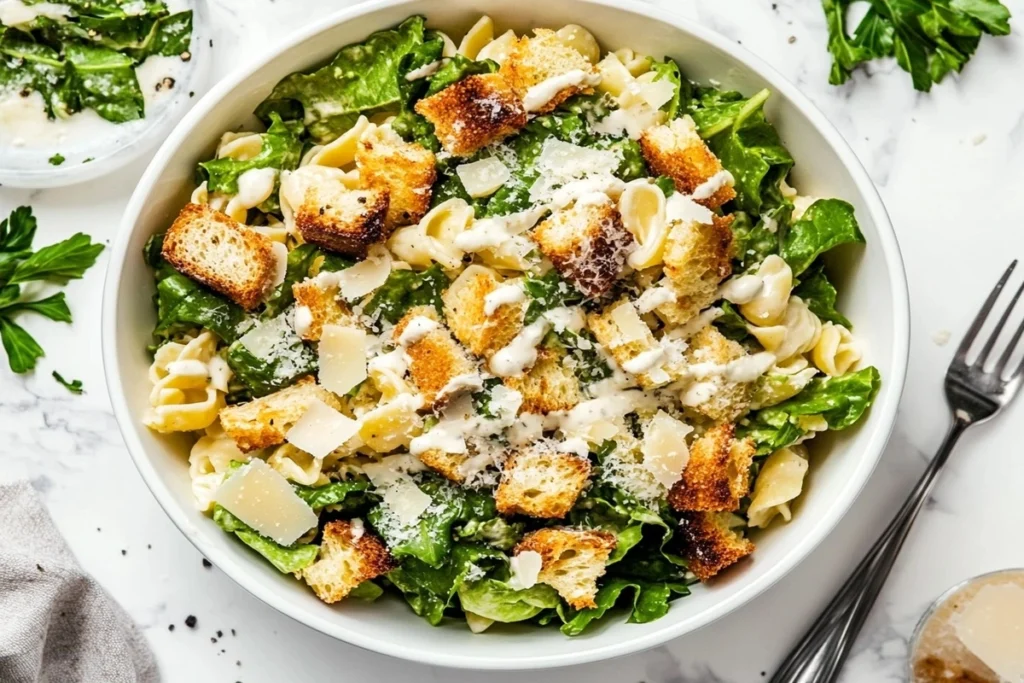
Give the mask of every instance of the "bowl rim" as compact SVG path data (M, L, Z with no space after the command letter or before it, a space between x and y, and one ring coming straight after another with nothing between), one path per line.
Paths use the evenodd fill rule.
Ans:
M250 562L242 562L206 542L203 534L197 532L146 455L123 391L117 351L117 301L130 239L146 200L178 146L207 113L216 108L230 91L275 60L281 53L345 21L405 4L411 0L373 0L335 12L292 33L265 57L228 74L202 97L167 137L141 177L128 204L113 244L104 286L101 328L104 372L115 417L132 460L160 506L189 541L242 588L276 610L302 624L360 648L423 664L478 670L529 670L582 664L644 651L707 625L745 605L784 577L819 545L848 512L878 464L893 429L906 378L909 359L910 327L909 290L899 244L877 188L847 142L819 109L774 67L733 41L679 14L635 0L586 0L582 2L631 13L681 30L721 50L773 85L773 89L800 110L824 138L850 174L878 230L878 239L892 285L893 335L891 350L893 365L871 410L882 418L865 443L858 466L833 501L831 510L776 563L733 595L689 619L600 648L549 655L488 656L410 649L397 640L380 641L297 607L281 591L266 590L250 578Z

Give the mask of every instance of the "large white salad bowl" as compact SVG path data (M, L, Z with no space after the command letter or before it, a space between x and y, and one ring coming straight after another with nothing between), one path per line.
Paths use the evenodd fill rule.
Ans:
M428 664L483 669L525 669L571 665L637 652L698 629L743 605L780 579L816 547L851 506L878 462L893 426L907 368L909 335L908 288L895 234L874 186L846 142L809 100L771 68L732 42L698 25L643 3L620 0L385 0L363 4L318 20L248 67L215 85L165 141L134 191L113 249L105 287L102 329L105 371L114 409L128 449L146 483L177 526L213 562L237 582L272 607L317 630L366 649ZM676 602L666 617L649 624L625 624L625 616L607 619L591 632L571 640L554 628L506 627L475 636L460 622L433 627L414 615L399 598L369 604L354 600L331 606L322 603L301 583L283 575L195 509L190 489L186 441L152 433L141 424L149 393L147 344L154 324L153 279L141 256L148 236L167 227L191 193L196 163L211 156L221 132L240 126L283 76L324 63L341 47L417 13L427 16L429 25L459 36L483 13L491 15L501 30L580 23L594 33L605 49L625 47L653 55L674 57L690 78L751 94L767 86L774 93L766 109L796 161L795 183L804 194L841 197L853 203L868 245L838 250L830 264L841 293L841 305L865 347L865 361L879 368L884 384L864 423L839 435L815 458L808 485L792 521L759 535L755 556L709 587L697 586L693 595Z

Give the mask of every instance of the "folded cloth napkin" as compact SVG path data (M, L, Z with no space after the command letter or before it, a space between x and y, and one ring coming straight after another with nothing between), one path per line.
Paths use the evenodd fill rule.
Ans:
M35 492L27 483L0 486L0 683L156 683L159 679L156 664L143 636L127 614L77 563Z

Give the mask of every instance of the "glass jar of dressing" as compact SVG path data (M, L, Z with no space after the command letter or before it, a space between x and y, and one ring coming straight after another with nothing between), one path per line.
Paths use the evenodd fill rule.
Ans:
M995 572L970 579L954 587L938 598L921 619L910 643L909 678L910 683L1024 683L1024 568Z

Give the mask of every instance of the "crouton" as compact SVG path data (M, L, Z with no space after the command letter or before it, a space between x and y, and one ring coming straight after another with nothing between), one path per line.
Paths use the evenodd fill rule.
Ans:
M527 533L514 549L514 554L531 551L541 554L542 565L537 580L551 586L575 609L584 609L597 607L594 600L597 590L597 580L605 573L607 560L617 545L615 534L601 530L551 527Z
M559 453L546 443L538 443L510 455L505 462L500 482L494 495L498 510L502 515L521 514L538 518L562 518L567 514L586 485L591 472L591 465L588 459L567 453Z
M500 286L501 280L495 271L481 265L471 265L453 282L443 295L444 311L447 322L455 337L475 355L489 359L499 350L509 344L522 328L526 307L524 302L500 305L489 317L485 312L485 297Z
M699 380L705 387L699 391L689 392L694 401L687 400L685 392L683 400L687 414L706 418L716 422L733 422L749 410L755 383L731 382L719 374ZM747 350L740 344L725 337L716 327L709 325L690 338L688 348L685 353L688 364L711 364L721 366L747 355Z
M220 411L219 418L225 431L235 442L241 451L248 452L284 443L287 432L303 415L313 400L318 399L340 411L340 403L332 393L317 385L311 377L305 377L291 386L266 396L241 404L225 407Z
M711 181L713 186L705 186L693 199L711 209L716 209L734 198L736 193L728 176L715 176L723 171L723 165L699 136L693 119L688 115L675 119L669 123L649 128L642 133L639 142L644 157L653 175L664 175L672 178L678 191L685 194L692 194L705 183ZM723 179L722 183L717 183L717 179ZM708 196L702 196L712 190Z
M677 300L663 304L656 309L657 315L667 322L676 325L684 324L715 301L719 284L731 274L732 244L731 215L726 217L714 216L711 224L703 224L696 222L680 222L673 225L666 239L664 258L664 270Z
M467 76L435 94L418 101L414 109L434 125L436 135L446 151L457 157L468 157L484 146L501 140L526 125L527 115L520 98L498 73Z
M388 189L389 203L384 227L389 231L399 227L417 223L429 210L432 186L436 179L436 161L433 152L419 144L405 141L389 127L375 127L364 134L358 141L355 157L361 180L368 187L379 187Z
M627 369L632 368L631 362L641 358L643 354L664 352L650 330L640 317L632 303L628 299L624 298L598 312L589 313L587 317L587 325L602 348L609 353L619 366ZM640 372L634 373L637 382L644 388L654 388L668 383L672 379L663 361L654 364Z
M449 480L461 484L467 478L461 469L470 456L465 453L449 453L439 449L432 449L421 453L417 456L423 463Z
M717 512L688 512L681 515L676 535L681 556L687 560L688 567L700 581L706 581L753 552L755 548L753 543L732 529L730 523L735 518L731 513Z
M397 566L382 540L364 529L359 521L333 520L324 525L322 539L316 561L298 573L324 603L334 603L343 599L360 584L386 573Z
M476 373L476 365L443 325L439 325L420 338L406 345L406 352L409 358L409 370L411 378L423 397L424 405L428 407L433 406L442 396L442 391L448 383L458 376ZM414 318L425 317L435 322L439 321L436 311L432 306L418 306L410 309L394 328L393 339L399 340L408 325Z
M523 398L520 413L546 414L557 411L568 411L580 402L581 396L579 381L565 363L565 354L543 346L539 351L537 361L527 373L516 377L507 377L502 380L507 388L520 392Z
M260 303L272 281L276 265L271 241L260 233L205 205L189 203L184 206L164 237L162 247L162 257L180 272L222 294L247 310L253 309Z
M522 98L527 98L530 88L552 78L568 75L572 72L582 72L582 77L575 83L571 83L554 93L551 98L532 107L527 103L528 110L538 113L550 112L571 96L584 92L591 92L589 87L597 73L595 68L581 52L573 48L553 31L546 29L535 29L533 37L523 36L512 43L499 72L518 94Z
M531 236L542 252L553 264L560 274L587 297L596 297L608 291L620 276L629 251L634 244L634 237L624 227L616 207L607 197L604 201L578 201L571 207L557 211L533 229Z
M741 499L750 492L750 470L755 449L750 439L736 440L734 424L723 424L710 429L690 446L690 456L681 478L673 485L668 495L669 504L678 511L734 511L739 509Z
M303 201L295 211L295 225L304 240L331 251L359 257L364 257L370 245L386 240L390 233L386 226L390 195L386 188L348 189L340 183L317 183L309 186L306 190Z
M319 341L324 325L337 325L358 326L356 320L347 304L338 297L338 287L323 287L314 278L308 278L304 281L292 284L292 291L297 308L296 317L296 327L301 338L307 341ZM303 325L299 321L301 307L309 310L307 325Z

